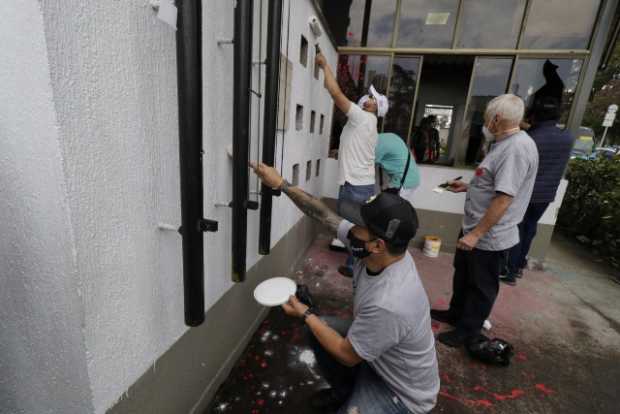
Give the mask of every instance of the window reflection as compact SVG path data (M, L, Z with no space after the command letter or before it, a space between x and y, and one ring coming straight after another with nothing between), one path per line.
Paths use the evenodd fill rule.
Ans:
M600 0L533 0L520 48L541 49L587 49L600 4Z
M321 6L338 46L350 46L387 47L391 46L396 10L397 0L323 0Z
M390 104L390 108L385 120L384 132L392 132L400 136L403 140L407 140L410 126L419 71L420 57L409 57L399 56L394 58L392 69L392 77L388 96Z
M455 19L459 1L457 0L410 0L402 2L401 7L400 23L397 43L397 47L409 47L422 48L426 47L441 48L451 48L455 23Z
M463 134L465 138L459 152L459 164L474 165L481 160L484 152L484 138L482 132L482 128L484 124L484 114L488 102L497 96L505 93L508 85L512 64L512 58L478 58L476 62L474 76L472 81L470 98L466 117L465 128Z
M357 103L360 97L368 93L369 86L373 84L377 91L383 94L386 94L389 72L390 56L344 55L340 55L339 58L337 72L338 83L343 92L352 102ZM330 146L331 149L338 148L340 134L346 121L346 115L335 107L332 128L332 136Z
M556 98L562 102L562 114L560 122L565 124L569 115L582 64L582 60L574 59L520 59L515 70L515 75L511 87L512 93L521 96L524 100L527 108L531 106L534 101L537 97L547 96L551 96Z
M491 48L498 49L502 48L511 49L516 48L520 29L526 3L526 0L464 0L460 21L460 32L457 47L462 48Z

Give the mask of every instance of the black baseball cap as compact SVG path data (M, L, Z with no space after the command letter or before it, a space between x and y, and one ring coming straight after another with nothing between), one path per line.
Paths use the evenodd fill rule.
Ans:
M416 211L410 203L398 195L387 192L381 192L364 203L360 204L347 200L343 200L340 204L340 215L344 218L355 224L368 228L372 233L382 239L395 245L406 245L415 235L418 228L418 220Z

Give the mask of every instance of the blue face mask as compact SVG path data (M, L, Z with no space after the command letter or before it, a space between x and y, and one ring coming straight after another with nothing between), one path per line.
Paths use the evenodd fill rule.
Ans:
M352 232L349 232L347 237L350 242L350 248L352 256L361 259L365 258L372 254L371 252L366 249L366 243L371 242L377 240L376 238L368 241L362 240L354 236Z

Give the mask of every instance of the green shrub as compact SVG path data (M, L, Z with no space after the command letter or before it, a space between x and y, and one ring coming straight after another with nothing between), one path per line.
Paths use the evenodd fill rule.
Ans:
M561 229L577 237L583 242L588 243L592 248L594 252L607 258L614 267L620 267L620 160L599 159L594 161L582 160L572 160L569 165L567 176L569 184L558 218L558 223Z

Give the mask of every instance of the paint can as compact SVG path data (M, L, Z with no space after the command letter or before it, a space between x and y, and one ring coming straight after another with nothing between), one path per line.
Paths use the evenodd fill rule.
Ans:
M436 236L426 236L424 245L423 254L429 257L433 257L434 258L439 256L441 245L441 239Z

